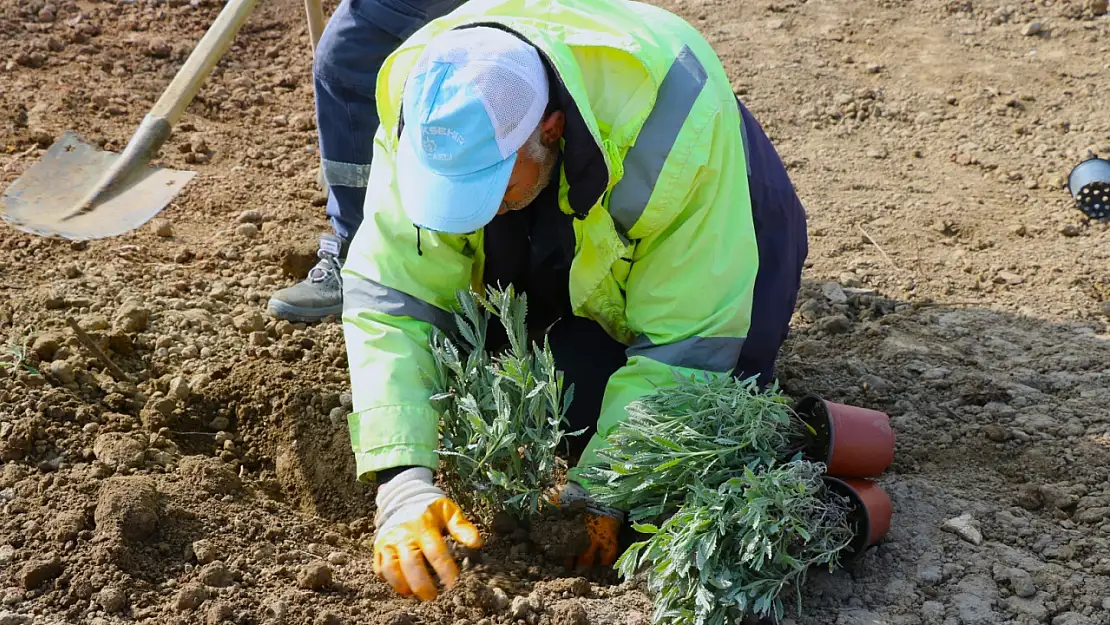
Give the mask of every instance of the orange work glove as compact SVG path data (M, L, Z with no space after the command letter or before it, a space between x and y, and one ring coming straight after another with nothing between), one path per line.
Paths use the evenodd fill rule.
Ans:
M555 504L565 507L577 502L585 502L584 520L589 538L589 545L586 551L578 555L574 563L579 567L591 567L596 564L602 566L611 566L617 561L619 535L624 519L624 514L620 510L603 505L595 501L581 485L569 481L555 496Z
M445 531L457 541L470 548L479 548L484 543L476 527L466 519L459 507L434 485L432 471L424 466L403 471L380 488L377 497L376 534L374 544L374 572L402 595L414 595L428 602L437 596L437 585L427 570L426 562L430 564L438 577L447 589L453 586L459 574L459 567L450 553L443 537Z

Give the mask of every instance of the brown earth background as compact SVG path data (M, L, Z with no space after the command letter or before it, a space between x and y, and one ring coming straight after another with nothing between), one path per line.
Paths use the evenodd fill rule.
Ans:
M795 625L1093 625L1110 622L1110 334L1110 231L1076 211L1063 185L1071 167L1091 152L1110 156L1110 25L1106 0L921 0L659 1L700 28L719 51L739 93L775 142L808 208L811 248L792 336L781 357L784 388L888 411L899 437L895 464L881 480L896 505L889 538L851 569L812 574ZM313 261L316 234L327 228L315 175L317 160L309 43L300 0L263 0L163 150L162 164L200 172L157 222L125 236L75 245L0 228L0 338L6 361L0 381L0 625L158 623L647 625L652 609L637 585L600 574L584 577L546 564L522 535L500 537L469 559L462 584L430 605L398 598L371 573L372 493L355 483L345 421L349 383L340 325L276 323L262 314L269 292L301 277ZM124 1L4 0L0 9L0 180L6 187L66 129L118 152L220 9L216 0ZM75 319L134 380L116 379L77 342L65 319ZM961 516L980 536L945 531L946 521Z

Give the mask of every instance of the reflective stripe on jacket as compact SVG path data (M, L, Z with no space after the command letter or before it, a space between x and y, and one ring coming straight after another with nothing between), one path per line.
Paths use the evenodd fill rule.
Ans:
M378 77L377 98L381 123L375 142L364 221L354 239L344 268L344 328L352 379L354 410L348 420L359 478L371 480L376 471L400 465L437 466L438 414L429 402L431 390L425 378L434 371L429 342L431 326L449 324L457 290L483 285L483 231L457 236L417 230L401 208L393 172L403 85L425 44L441 31L480 24L502 28L532 43L553 70L552 95L567 116L559 194L561 210L574 215L576 246L568 290L574 314L596 320L617 340L628 346L628 362L609 379L595 435L579 464L592 462L604 436L625 417L625 405L655 388L673 383L674 372L726 374L733 370L748 330L758 262L739 113L729 80L713 49L691 25L661 8L623 0L474 0L419 30L387 59Z

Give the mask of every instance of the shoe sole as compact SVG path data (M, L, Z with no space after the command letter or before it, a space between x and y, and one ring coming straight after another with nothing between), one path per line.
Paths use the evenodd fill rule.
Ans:
M275 318L294 322L313 323L318 322L329 316L341 317L343 310L342 304L324 308L311 308L295 306L281 301L269 300L267 308L268 313Z

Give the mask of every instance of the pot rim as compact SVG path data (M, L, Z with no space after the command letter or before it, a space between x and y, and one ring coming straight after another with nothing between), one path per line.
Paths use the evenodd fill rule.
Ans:
M831 461L835 448L835 430L833 426L831 412L827 400L816 393L811 392L806 395L796 404L795 411L808 425L813 426L811 422L814 418L824 421L826 434L824 438L825 450L820 461L826 465L826 470ZM804 418L806 414L811 415L811 419ZM817 460L817 455L813 454L812 459Z
M847 547L849 553L844 562L854 561L864 554L868 550L872 526L871 512L862 498L851 485L843 479L828 475L823 475L822 479L830 483L839 491L853 502L855 509L861 520L859 530L854 538Z

